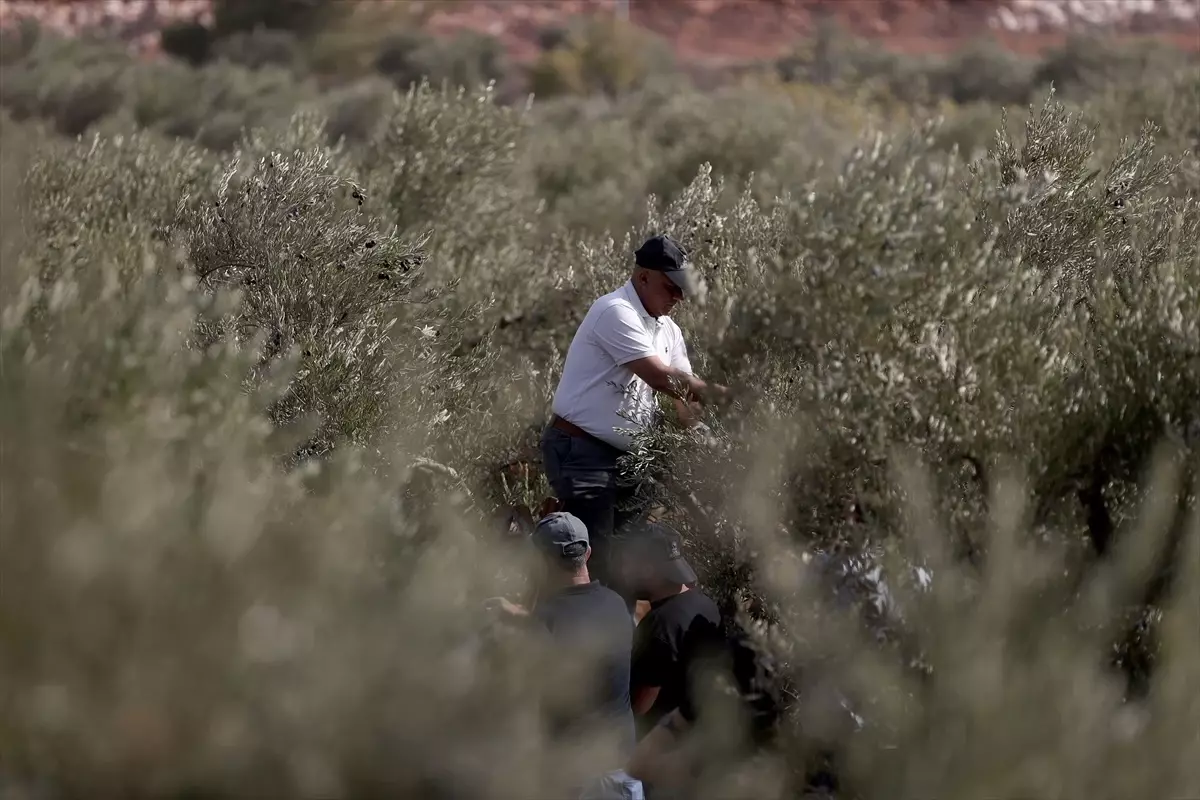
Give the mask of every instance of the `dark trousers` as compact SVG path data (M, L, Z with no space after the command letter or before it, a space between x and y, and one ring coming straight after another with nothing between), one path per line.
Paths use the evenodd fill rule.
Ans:
M623 597L631 611L636 603L633 595L622 583L617 567L613 543L614 534L635 516L635 510L628 508L636 487L618 482L617 461L622 454L620 450L598 439L574 435L549 425L544 432L541 442L544 466L548 480L563 510L579 518L588 529L592 552L588 567L591 576Z

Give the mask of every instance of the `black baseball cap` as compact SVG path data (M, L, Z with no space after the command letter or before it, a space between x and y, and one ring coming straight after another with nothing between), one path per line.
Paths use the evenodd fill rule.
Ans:
M687 259L687 255L678 242L666 235L655 235L646 240L635 252L635 264L640 267L665 273L688 297L698 293L699 284L695 270Z
M543 554L565 560L572 560L585 554L590 546L589 534L584 523L574 515L564 512L553 512L539 521L531 535L532 542Z
M678 532L666 525L656 522L644 522L631 531L624 538L628 558L637 560L653 569L656 575L666 582L693 585L698 582L698 576L682 554L682 537Z

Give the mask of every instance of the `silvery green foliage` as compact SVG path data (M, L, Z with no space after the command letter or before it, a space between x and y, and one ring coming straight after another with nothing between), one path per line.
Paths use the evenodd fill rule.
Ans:
M347 456L284 475L273 458L270 426L240 377L253 367L253 352L229 340L204 348L189 346L195 327L228 307L196 291L195 278L167 264L139 261L139 280L125 283L126 263L80 258L44 287L26 262L4 264L27 275L20 294L4 297L0 317L0 439L4 441L0 538L5 570L0 622L7 644L0 656L5 682L0 740L6 763L0 784L12 793L44 788L58 795L136 793L157 796L284 791L310 795L362 782L400 786L427 780L450 767L429 740L449 706L421 701L453 683L464 709L488 707L499 730L475 721L461 732L481 741L515 742L522 738L522 671L478 677L473 684L446 679L446 655L466 626L450 608L464 605L442 570L422 559L413 518L392 508L393 489ZM317 771L281 766L279 753L321 752ZM388 580L379 563L399 559L399 580ZM40 293L49 299L45 313L34 319L28 313ZM312 492L313 475L326 478L329 491ZM432 607L442 623L430 627Z
M115 42L91 38L73 40L45 33L34 23L21 29L19 42L4 41L5 57L0 77L0 92L4 105L20 116L43 117L51 121L59 132L72 137L82 134L95 122L119 110L124 101L123 86L133 63L125 49Z
M685 97L625 151L619 137L639 126L613 121L595 157L631 156L633 168L581 163L565 180L613 182L578 190L600 220L625 219L627 197L644 197L638 166L656 163L670 196L647 204L644 223L609 237L558 230L508 151L540 142L480 95L419 91L396 98L372 145L332 145L319 117L307 113L245 134L231 163L146 135L51 143L24 186L32 223L24 257L5 261L0 383L3 400L2 592L3 672L17 689L0 722L5 762L82 787L78 794L183 791L349 794L360 785L425 795L443 773L502 797L530 797L540 767L565 761L527 728L541 660L517 644L486 668L453 672L455 644L478 620L475 602L521 571L451 507L456 492L479 502L543 497L540 483L476 493L520 444L536 442L564 349L592 298L625 280L635 245L652 230L680 236L709 280L706 302L679 314L698 370L741 389L736 407L708 418L709 436L653 431L626 465L680 522L709 591L778 625L753 629L787 663L804 698L777 756L796 787L813 748L838 742L849 797L1188 796L1195 794L1197 544L1200 530L1185 512L1198 436L1196 158L1174 159L1195 135L1194 77L1183 74L1103 98L1092 128L1054 103L1034 110L1023 136L1000 134L990 155L972 169L941 146L937 126L861 138L861 146L811 182L772 154L793 119L737 95L693 109ZM271 459L280 449L265 415L327 457L283 476ZM435 480L396 485L414 432L444 464L419 463ZM736 766L714 758L695 797L774 796L725 786ZM1105 655L1153 667L1149 693L1134 703ZM1161 480L1134 482L1162 433L1177 440ZM1161 554L1174 556L1175 585L1142 611ZM662 99L648 92L609 112L635 119ZM586 156L586 114L558 157ZM1150 136L1119 141L1149 117L1163 129L1154 156ZM432 271L462 280L448 296L426 294ZM392 474L359 466L378 454L398 467ZM687 164L708 153L714 165L695 176ZM743 110L699 129L722 108ZM791 155L822 139L803 136ZM1134 613L1145 623L1120 636Z
M108 136L94 135L71 142L40 140L27 172L4 186L23 202L25 237L39 246L26 248L25 258L36 265L41 289L28 313L35 317L46 311L51 286L78 281L80 264L105 263L105 279L116 284L109 291L138 291L136 284L146 279L141 267L152 252L164 257L162 263L175 265L166 242L181 194L204 184L214 163L203 153L188 143L170 143L150 132ZM59 324L62 316L47 315L46 325Z
M371 174L371 180L393 208L398 226L404 230L454 218L461 204L468 203L475 192L492 193L506 180L515 154L516 138L523 122L517 110L499 107L491 87L470 90L463 88L433 88L424 80L396 98L379 135L369 144L362 157ZM453 226L444 225L448 237Z
M804 188L794 200L764 212L747 193L729 209L718 205L720 186L706 171L649 225L680 236L709 280L706 304L681 319L702 370L742 388L743 414L728 419L734 450L720 456L665 431L650 436L630 468L659 480L647 489L652 499L691 511L693 524L741 537L737 521L711 519L732 487L723 476L752 458L764 435L799 459L778 476L775 498L784 529L815 546L871 555L898 525L887 468L895 445L911 447L938 469L949 533L960 556L976 562L987 548L977 531L987 482L997 465L1013 458L1030 472L1037 501L1034 526L1051 526L1065 543L1088 541L1102 551L1123 504L1110 499L1101 504L1110 521L1097 520L1079 498L1135 480L1160 437L1185 433L1200 407L1196 312L1200 305L1196 200L1165 192L1179 161L1155 158L1149 131L1099 163L1086 122L1051 100L1030 121L1020 146L1001 133L988 159L965 170L957 160L929 152L933 129L918 131L907 141L870 140L845 164L838 179ZM802 433L775 431L797 420ZM687 498L706 498L702 510Z
M212 290L234 287L242 297L238 309L211 332L214 337L231 335L243 343L260 336L263 341L262 364L293 354L299 358L298 372L284 397L271 410L277 425L290 425L316 417L318 428L304 449L307 455L323 454L339 440L361 443L377 430L387 412L396 382L417 364L395 363L397 349L389 334L406 304L424 302L434 295L420 289L425 255L420 242L399 239L393 228L366 211L363 191L350 179L334 171L333 155L320 148L270 152L251 161L235 160L221 176L212 194L194 209L182 202L177 227L199 285Z
M168 61L152 71L131 70L126 79L130 110L139 125L171 135L195 140L203 146L218 151L229 151L247 130L285 120L293 113L316 101L318 93L312 80L276 65L255 70L222 60L202 69L196 69L174 61Z
M414 420L423 420L423 434L431 440L434 458L453 458L466 475L491 477L492 459L509 446L519 422L510 428L495 424L498 401L526 407L530 389L519 384L521 353L500 353L490 340L498 315L529 300L529 294L516 290L511 276L522 273L524 284L538 281L541 242L545 236L539 204L515 172L516 147L526 124L521 110L499 105L492 86L473 89L434 87L424 80L404 93L394 93L373 135L364 145L349 152L371 204L386 209L401 235L422 240L429 256L428 275L448 290L431 315L410 325L412 345L420 348L436 371L411 375L403 402Z
M72 142L45 141L19 186L30 202L29 223L46 244L57 250L80 245L85 237L100 237L113 243L122 238L130 240L160 236L173 219L180 196L203 185L216 161L193 145L183 142L173 142L148 131L109 136L91 135Z
M1019 149L1003 135L996 140L990 173L977 172L978 184L1004 195L1008 210L998 214L975 195L982 223L996 232L1000 249L1015 256L1037 279L1034 291L1056 303L1054 316L1043 322L1048 332L1057 331L1066 367L1077 383L1059 417L1065 431L1077 431L1087 439L1051 437L1042 451L1049 484L1086 480L1095 469L1106 479L1131 480L1158 438L1185 431L1196 413L1196 398L1200 398L1200 366L1195 358L1200 332L1194 310L1200 306L1200 218L1194 186L1184 194L1168 190L1184 163L1177 157L1154 158L1154 129L1145 128L1137 138L1123 140L1107 163L1098 163L1091 150L1093 129L1055 103L1028 124L1024 143ZM1054 418L1044 417L1044 431L1052 428Z

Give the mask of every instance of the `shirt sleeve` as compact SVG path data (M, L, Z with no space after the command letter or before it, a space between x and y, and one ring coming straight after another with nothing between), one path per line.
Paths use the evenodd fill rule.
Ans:
M671 646L660 635L652 634L641 639L635 647L631 669L631 686L634 690L645 687L663 687L669 678L671 665L675 662Z
M597 343L619 366L638 359L657 355L652 336L645 328L634 310L622 304L616 304L601 312L593 328L593 335Z

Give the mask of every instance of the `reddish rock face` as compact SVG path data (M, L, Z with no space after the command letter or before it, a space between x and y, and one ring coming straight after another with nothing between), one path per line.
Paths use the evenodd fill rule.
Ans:
M46 28L71 35L90 30L108 31L129 42L131 48L138 52L153 53L158 51L159 31L172 23L194 21L209 24L212 20L211 0L0 0L0 28L7 28L16 24L22 18L33 18Z
M670 42L681 62L711 67L779 56L812 31L821 15L828 15L857 35L880 39L885 46L903 52L945 52L974 37L991 36L1020 51L1035 51L1061 42L1068 32L1087 29L1163 37L1187 49L1200 50L1200 0L1107 0L1103 3L1076 0L754 0L625 0L632 23L648 28ZM138 52L157 52L157 31L169 23L184 20L211 21L211 0L0 0L0 26L9 27L19 16L32 16L51 28L74 34L84 29L108 29L128 40ZM447 34L466 29L488 33L503 39L515 61L527 61L538 55L537 33L581 14L617 12L618 0L566 0L526 2L519 0L459 0L429 3L431 31Z
M671 43L680 61L714 65L777 57L813 31L823 15L835 20L858 36L882 39L889 48L907 52L945 52L975 37L992 36L1019 50L1036 50L1061 42L1067 33L1091 27L1115 32L1161 35L1191 49L1200 49L1200 0L1167 0L1150 4L1140 0L1113 0L1107 3L1054 0L757 0L752 4L742 0L626 0L631 21L658 34ZM502 38L518 61L536 56L536 30L561 24L573 15L615 12L618 0L560 0L554 3L483 0L458 0L438 6L431 19L433 29L448 33L462 29L485 31Z

